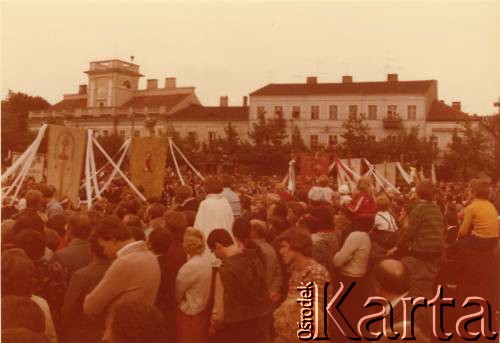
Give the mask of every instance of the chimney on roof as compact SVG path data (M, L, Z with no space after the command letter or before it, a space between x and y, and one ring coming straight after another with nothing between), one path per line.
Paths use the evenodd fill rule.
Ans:
M310 76L306 78L306 84L312 84L310 85L317 84L317 77L315 76Z
M344 76L342 76L342 83L352 83L353 81L353 80L352 76L346 75Z
M147 82L147 88L148 90L157 89L158 87L158 80L156 79L148 79Z
M79 89L78 93L79 95L83 95L87 94L87 85L79 85Z
M174 77L167 77L169 78L165 78L165 88L168 89L175 89L176 87L176 78Z
M398 74L387 74L387 81L390 82L397 82L398 80Z
M452 108L458 111L461 111L461 102L452 102Z
M221 96L220 99L220 107L228 107L228 96Z
M248 96L243 96L243 107L248 107Z

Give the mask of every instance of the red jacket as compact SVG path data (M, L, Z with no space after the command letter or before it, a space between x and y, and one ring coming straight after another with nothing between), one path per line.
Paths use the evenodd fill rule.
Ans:
M352 213L352 218L354 219L373 218L377 211L376 205L373 199L367 192L362 192L353 198L353 200L347 205L347 209Z

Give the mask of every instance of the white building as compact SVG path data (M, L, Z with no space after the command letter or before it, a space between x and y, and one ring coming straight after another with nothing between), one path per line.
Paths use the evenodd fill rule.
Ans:
M341 136L343 132L342 123L352 113L365 119L375 140L389 136L400 128L418 127L420 134L432 139L440 149L445 149L450 141L453 128L458 126L458 122L465 120L476 120L461 111L459 102L454 102L452 107L438 101L438 89L436 80L409 81L400 81L397 74L388 74L385 82L353 82L352 76L343 76L341 83L318 83L317 77L308 77L305 83L293 84L270 84L250 94L250 124L258 120L259 114L269 118L282 115L289 123L289 133L293 132L293 127L298 127L306 144L311 147L331 144L342 141Z

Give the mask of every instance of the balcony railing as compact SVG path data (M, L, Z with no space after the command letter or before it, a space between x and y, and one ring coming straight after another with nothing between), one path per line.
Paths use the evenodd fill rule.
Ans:
M402 121L401 117L397 114L388 113L386 118L383 119L383 123L384 129L398 129L402 128Z

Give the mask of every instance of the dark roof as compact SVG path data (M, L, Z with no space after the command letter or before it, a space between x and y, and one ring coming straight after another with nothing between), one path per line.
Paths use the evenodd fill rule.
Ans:
M144 107L165 106L167 111L189 96L191 94L174 94L170 95L166 95L146 96L136 96L121 106L122 108L133 107L135 108L140 107Z
M72 111L78 108L86 108L87 106L87 98L83 98L81 99L64 99L61 101L55 104L47 110L63 111L62 110Z
M443 102L439 101L434 101L431 106L427 119L427 121L451 121L455 122L462 121L470 121L479 120L478 118L471 116L448 105Z
M174 113L168 117L170 119L168 120L183 121L248 121L249 117L249 107L237 106L208 107L197 105L191 105L191 106Z
M391 94L395 93L400 94L418 94L425 93L435 80L423 80L421 81L398 81L376 82L363 82L341 83L325 83L309 84L305 83L295 84L269 84L257 90L250 94L252 96L298 95L337 94Z

